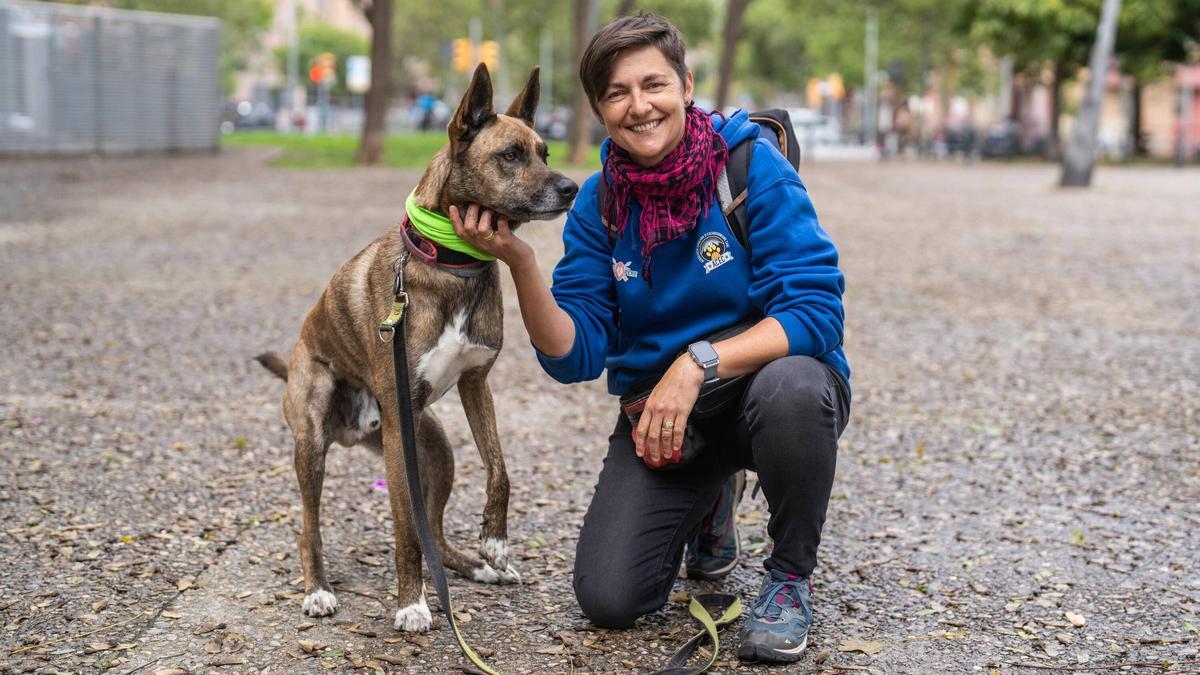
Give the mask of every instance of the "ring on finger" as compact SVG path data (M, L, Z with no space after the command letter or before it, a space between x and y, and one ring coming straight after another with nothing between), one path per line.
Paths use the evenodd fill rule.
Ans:
M674 428L674 420L667 420L662 423L662 429L670 430Z
M495 231L490 230L481 238L485 241L491 241L495 236Z

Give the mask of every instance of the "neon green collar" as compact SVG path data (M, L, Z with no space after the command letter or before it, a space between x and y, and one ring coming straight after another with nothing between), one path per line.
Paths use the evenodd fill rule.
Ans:
M457 235L449 218L424 208L416 204L414 199L415 191L407 197L405 208L409 220L420 234L427 239L446 248L463 253L482 261L491 261L496 259L481 251Z

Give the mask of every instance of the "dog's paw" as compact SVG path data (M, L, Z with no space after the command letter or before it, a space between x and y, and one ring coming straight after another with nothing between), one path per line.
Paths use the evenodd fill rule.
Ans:
M432 626L432 617L424 595L422 595L418 602L398 610L395 616L394 627L398 631L418 633L428 631Z
M484 561L493 568L498 570L508 568L508 545L506 539L492 538L484 538L481 543L478 552Z
M521 583L521 578L519 574L512 565L508 565L500 572L485 562L482 566L474 570L472 574L473 580L481 583L502 585L517 584Z
M338 610L338 602L335 595L331 592L323 589L319 589L304 598L302 607L304 614L313 617L331 616Z

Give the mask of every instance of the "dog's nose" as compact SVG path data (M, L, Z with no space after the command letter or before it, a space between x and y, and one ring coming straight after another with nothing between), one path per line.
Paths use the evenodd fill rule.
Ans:
M568 201L574 198L578 191L578 187L576 183L568 178L561 177L556 180L554 185L555 189L564 200Z

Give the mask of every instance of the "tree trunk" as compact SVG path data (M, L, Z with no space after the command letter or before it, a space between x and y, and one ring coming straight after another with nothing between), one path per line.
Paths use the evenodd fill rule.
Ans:
M729 0L724 26L723 37L723 43L719 68L719 78L715 109L722 110L726 107L732 77L738 41L742 32L744 14L750 0Z
M620 4L615 15L618 17L631 15L634 11L636 7L636 0L621 0Z
M1146 156L1145 138L1142 132L1142 97L1144 86L1141 82L1135 79L1133 83L1131 98L1130 133L1132 137L1129 145L1133 158Z
M1106 86L1107 69L1112 56L1116 32L1117 17L1120 11L1121 0L1105 0L1096 39L1089 62L1090 80L1073 128L1070 142L1064 155L1063 170L1060 184L1065 187L1089 187L1095 162L1095 154L1101 106Z
M1051 114L1049 136L1044 152L1044 158L1051 162L1058 162L1061 155L1060 121L1062 114L1062 87L1066 72L1063 62L1059 60L1054 62L1051 87Z
M392 51L391 37L392 33L393 0L374 0L366 13L372 28L371 61L371 82L365 101L365 115L359 149L356 155L356 163L373 166L381 162L386 131L386 120L392 93L391 81Z
M567 164L582 164L586 160L590 141L590 132L592 124L592 111L585 91L577 78L572 78L575 84L575 92L573 104L573 112L570 135L570 148L566 160ZM575 0L574 7L575 12L574 35L575 40L574 63L578 66L582 59L589 40L596 29L598 6L598 0Z

